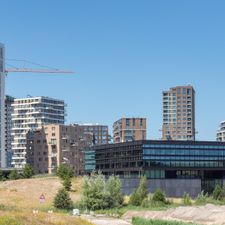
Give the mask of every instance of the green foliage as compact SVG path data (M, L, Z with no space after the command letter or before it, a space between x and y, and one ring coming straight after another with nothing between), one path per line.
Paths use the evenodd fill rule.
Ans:
M116 176L112 175L113 176L110 176L106 184L106 194L105 198L108 205L108 207L112 208L117 207L123 204L123 196L121 192L121 183L120 179Z
M83 194L82 203L84 207L85 208L89 210L97 210L110 208L117 207L121 205L123 201L123 198L121 192L121 183L118 177L112 176L111 176L106 183L105 178L101 173L99 173L93 172L90 177L85 177L84 181L83 190Z
M132 193L132 195L130 197L129 204L135 206L139 206L143 203L141 202L145 199L142 199L140 194L139 193L137 189Z
M22 178L27 178L27 179L32 177L34 174L34 172L32 166L28 164L26 164L23 170L22 176L24 177Z
M141 205L143 200L148 197L147 181L146 177L143 176L140 181L139 187L133 192L130 198L129 204L133 205L134 206L139 206Z
M20 176L17 170L15 169L13 170L9 173L8 178L11 180L15 180L20 178Z
M203 190L197 197L195 201L195 204L198 205L203 205L208 203L208 199L209 197L207 193L205 195Z
M24 224L20 221L18 221L18 219L7 216L1 216L0 219L0 225L21 225Z
M154 193L152 199L153 202L158 202L162 203L167 204L167 201L164 193L158 188Z
M212 196L214 200L223 200L225 197L225 188L224 187L222 188L221 186L217 184L215 187L214 191L213 192Z
M132 224L135 225L196 225L192 223L187 223L175 221L158 220L150 220L136 217L132 219Z
M61 189L60 189L54 199L54 207L58 209L67 210L69 210L73 208L73 203L67 191L63 188Z
M60 178L64 180L67 176L67 178L72 178L74 175L73 171L68 165L62 164L58 167L57 172L57 174Z
M68 191L70 191L72 186L71 178L67 177L65 177L64 181L63 179L63 184L64 188Z
M107 204L105 201L105 179L103 175L99 173L100 174L95 174L97 173L93 172L90 177L85 177L83 188L83 197L82 201L86 209L87 208L89 210L94 210L103 209L107 208Z
M189 193L184 192L182 201L184 205L186 205L187 206L192 204L192 200L189 194Z

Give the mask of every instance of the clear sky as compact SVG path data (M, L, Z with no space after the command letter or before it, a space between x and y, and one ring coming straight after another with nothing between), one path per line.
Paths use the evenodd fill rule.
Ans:
M108 124L110 128L113 122L123 116L135 116L148 117L148 138L157 139L161 137L159 130L162 124L162 91L177 85L192 84L196 91L196 127L199 133L196 139L203 140L214 140L218 126L220 121L225 120L225 0L219 0L153 0L21 0L0 0L0 41L6 45L6 59L23 59L58 68L76 70L76 75L68 75L10 74L6 81L6 93L16 97L37 96L41 95L64 99L68 105L67 112L67 123L83 122Z

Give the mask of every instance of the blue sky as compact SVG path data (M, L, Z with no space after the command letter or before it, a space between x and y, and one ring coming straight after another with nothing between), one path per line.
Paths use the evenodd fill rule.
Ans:
M158 139L162 136L159 130L162 124L162 91L177 85L192 84L196 91L196 127L198 131L197 140L214 140L220 120L225 120L225 30L224 26L225 18L225 1L189 0L86 0L21 0L17 1L9 0L0 0L1 11L0 16L0 41L6 45L6 58L24 59L53 67L76 70L76 75L69 75L9 74L6 81L6 93L18 97L24 97L28 95L37 96L41 95L64 99L68 105L67 112L67 123L76 122L106 123L110 128L113 122L123 116L142 116L148 118L148 138Z

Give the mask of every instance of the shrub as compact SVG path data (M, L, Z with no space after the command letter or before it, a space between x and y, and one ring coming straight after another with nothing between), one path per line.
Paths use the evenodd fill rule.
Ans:
M225 197L225 187L222 188L221 186L217 184L215 187L215 188L212 195L214 200L223 200Z
M189 193L184 192L182 201L184 205L187 205L185 206L190 205L192 204L190 195L189 194Z
M130 202L130 204L135 206L139 206L141 205L143 200L146 198L147 198L148 192L147 185L147 181L146 177L143 176L140 181L139 187L133 192L130 198L129 204Z
M97 175L94 171L90 176L91 177L85 177L84 181L83 190L83 194L82 203L86 209L91 210L95 210L104 209L108 207L108 205L105 201L105 179L103 175L99 173Z
M81 204L85 209L92 210L97 210L116 207L120 206L123 202L123 197L121 191L121 183L118 177L114 176L110 176L107 182L105 181L105 177L100 173L93 172L90 177L85 177L84 181L83 190L83 195Z
M61 189L60 189L54 199L54 207L60 209L69 210L73 208L73 203L69 196L68 192L63 188Z
M142 203L143 199L141 199L141 197L137 190L137 188L132 194L130 197L129 204L133 205L134 206L140 206Z
M63 164L62 164L58 167L57 172L57 174L60 178L64 180L66 177L71 178L72 178L74 174L72 169L67 165Z
M208 194L206 193L205 195L203 190L197 197L195 201L196 204L199 205L203 205L207 203L208 198Z
M166 204L167 203L165 195L159 188L154 192L152 199L153 202L158 202Z
M13 170L9 173L8 178L11 180L15 180L20 178L20 176L17 170L15 169Z
M32 166L28 164L26 164L23 170L23 174L22 174L24 178L31 178L34 174L34 172Z
M64 188L68 191L70 191L72 186L71 178L67 177L65 177L64 181L63 179L63 184Z
M108 205L109 208L117 207L123 204L123 196L121 192L121 183L120 179L116 176L112 175L113 176L110 176L106 184L106 201Z

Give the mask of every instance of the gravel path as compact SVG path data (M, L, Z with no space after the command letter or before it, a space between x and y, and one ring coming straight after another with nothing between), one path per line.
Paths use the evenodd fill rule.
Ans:
M89 215L82 215L81 218L83 218L88 221L96 225L131 225L131 223L127 222L126 221L121 219L113 218L106 217L102 215L93 216Z

